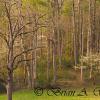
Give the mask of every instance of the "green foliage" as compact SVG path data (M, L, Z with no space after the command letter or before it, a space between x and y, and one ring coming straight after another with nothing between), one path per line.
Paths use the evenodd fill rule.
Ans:
M95 0L99 3L100 3L100 0Z
M46 1L48 0L39 0L38 3L40 5L44 7L48 7L46 6L48 5Z
M47 7L47 0L30 0L26 1L28 0L23 0L24 5L25 4L29 3L34 6L35 6L35 7L39 5L39 6L42 5L43 7Z
M47 60L45 56L43 56L37 60L37 67L42 68L45 66L46 66L46 64Z
M45 84L46 80L46 71L47 61L45 56L43 56L37 60L37 80L39 85L41 85Z
M68 1L66 1L65 0L64 5L62 9L62 13L66 15L70 15L72 12L72 2Z
M7 78L7 68L6 70L7 64L7 58L6 60L7 56L6 55L2 55L2 59L0 56L0 78L6 80Z
M63 52L64 50L64 54L62 56L62 65L69 68L72 67L73 67L74 63L74 58L71 52L72 49L70 41L69 43L66 47L65 45Z
M6 89L2 82L1 81L0 79L0 93L6 93Z
M66 56L62 58L62 65L65 67L69 68L73 67L74 62L72 58L68 56Z

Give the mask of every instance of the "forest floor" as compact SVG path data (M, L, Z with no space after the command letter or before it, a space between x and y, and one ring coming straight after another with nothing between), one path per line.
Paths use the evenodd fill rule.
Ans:
M88 92L88 96L75 96L77 95L73 96L66 96L62 95L64 96L58 96L60 95L56 96L55 95L49 96L47 95L46 90L44 94L40 96L36 96L36 95L33 90L20 90L22 91L14 92L13 96L13 100L57 100L55 99L60 100L100 100L100 96L96 96L92 93L93 92L89 90ZM7 100L7 96L4 94L2 95L0 95L0 100Z

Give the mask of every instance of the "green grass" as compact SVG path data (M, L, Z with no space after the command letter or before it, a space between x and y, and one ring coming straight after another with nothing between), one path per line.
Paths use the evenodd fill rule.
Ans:
M95 96L91 93L93 92L89 92L89 96L58 96L52 95L54 96L48 96L45 90L45 93L41 96L35 96L37 95L33 92L35 91L29 90L21 90L23 91L14 92L13 96L13 100L100 100L100 96ZM4 94L2 95L0 95L0 100L7 100L7 96Z

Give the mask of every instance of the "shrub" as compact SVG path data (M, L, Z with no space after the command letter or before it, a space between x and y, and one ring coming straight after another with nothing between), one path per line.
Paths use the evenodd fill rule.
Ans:
M6 93L6 88L0 81L0 93Z

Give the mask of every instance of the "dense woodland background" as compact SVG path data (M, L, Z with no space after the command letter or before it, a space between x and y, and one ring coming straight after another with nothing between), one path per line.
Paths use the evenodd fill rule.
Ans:
M2 88L5 88L1 85L3 85L7 88L8 100L12 100L12 91L19 89L28 88L32 89L39 86L40 87L60 86L62 87L71 86L75 86L75 87L83 85L88 86L96 85L100 85L100 0L0 0L0 83Z

